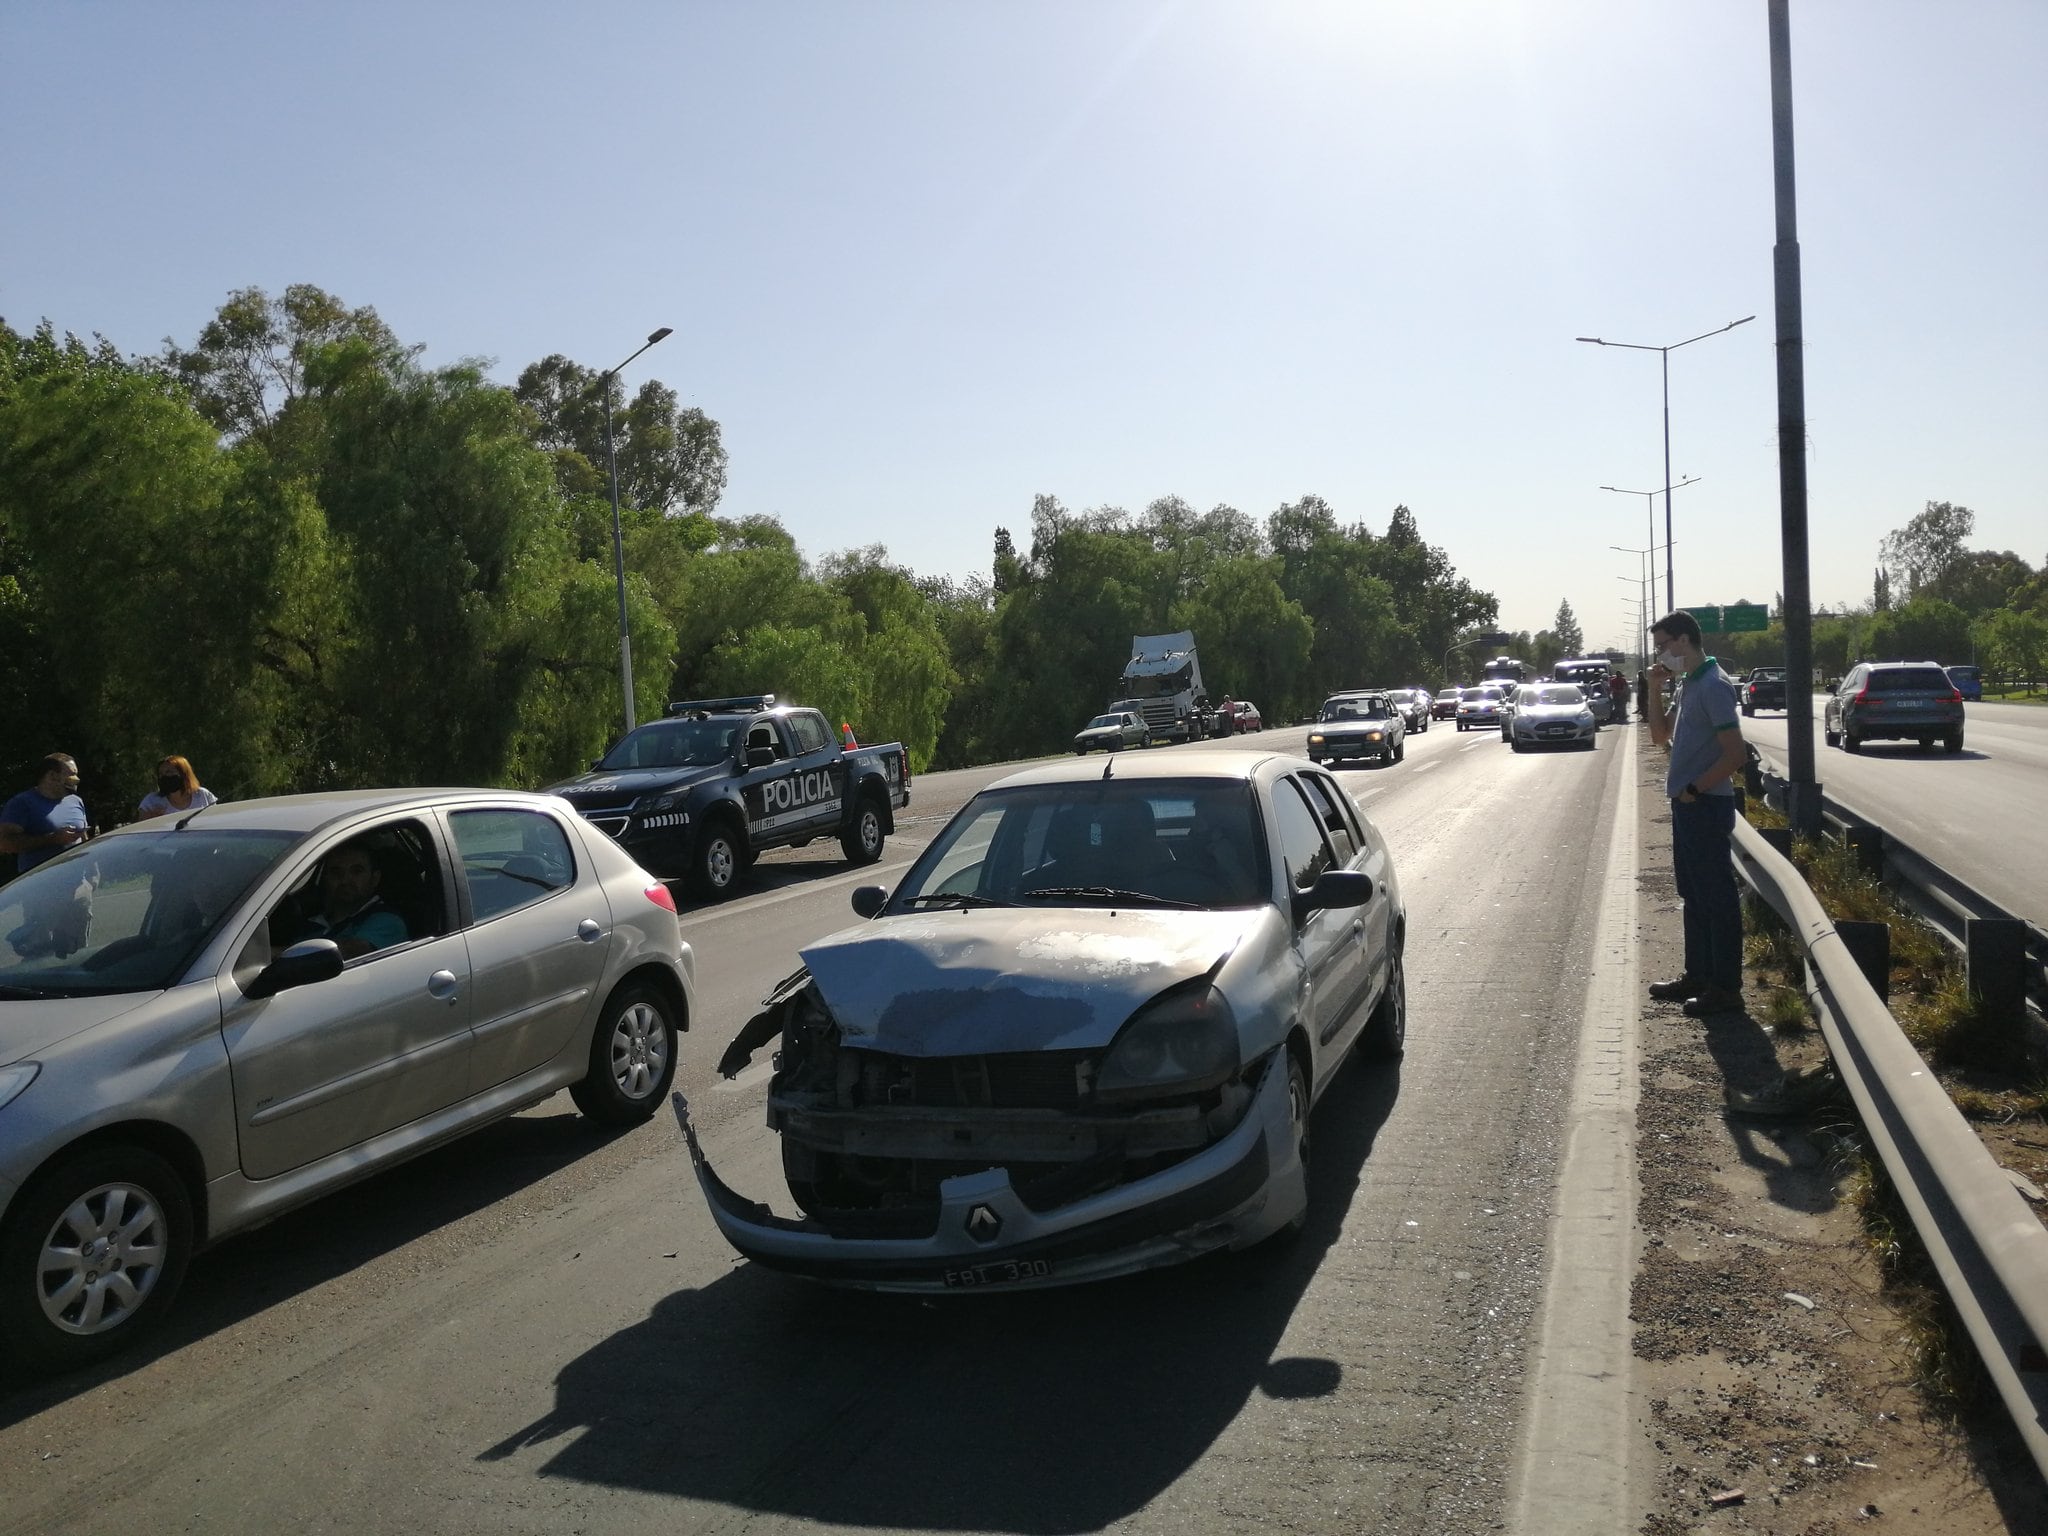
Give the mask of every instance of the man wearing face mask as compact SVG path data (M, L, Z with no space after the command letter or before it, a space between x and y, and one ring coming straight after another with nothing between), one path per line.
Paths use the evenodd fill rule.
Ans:
M1685 967L1682 976L1650 985L1652 998L1682 1001L1686 1014L1696 1017L1741 1010L1742 918L1730 850L1735 813L1733 778L1746 762L1735 685L1713 658L1704 654L1699 624L1682 609L1659 619L1650 631L1657 655L1648 680L1646 717L1655 743L1671 751L1665 786L1672 803L1674 873L1683 908ZM1671 710L1662 705L1663 685L1676 678L1677 690Z

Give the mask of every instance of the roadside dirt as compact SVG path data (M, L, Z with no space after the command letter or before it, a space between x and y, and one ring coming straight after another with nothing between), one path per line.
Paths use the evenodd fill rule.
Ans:
M1759 1094L1826 1059L1818 1033L1775 1034L1749 1014L1694 1021L1676 1005L1643 1001L1638 1138L1640 1256L1632 1297L1645 1510L1642 1536L1731 1531L1817 1536L1880 1528L1969 1536L2048 1531L2048 1495L1993 1399L1984 1412L1954 1424L1929 1411L1913 1381L1908 1320L1885 1293L1855 1212L1845 1201L1848 1167L1840 1152L1858 1128L1847 1102L1828 1098L1792 1118L1737 1115L1728 1108L1728 1092ZM1670 870L1670 808L1662 793L1663 754L1642 752L1640 922L1645 980L1678 973L1682 948L1679 908Z

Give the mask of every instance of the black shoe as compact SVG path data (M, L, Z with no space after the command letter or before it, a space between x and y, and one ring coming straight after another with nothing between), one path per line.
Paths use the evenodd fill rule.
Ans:
M1681 976L1675 979L1653 983L1648 986L1648 994L1652 999L1662 1001L1683 1001L1696 995L1703 990L1701 984L1688 977Z
M1744 1012L1745 1007L1741 992L1710 988L1685 1001L1682 1011L1689 1016L1698 1018L1721 1014Z

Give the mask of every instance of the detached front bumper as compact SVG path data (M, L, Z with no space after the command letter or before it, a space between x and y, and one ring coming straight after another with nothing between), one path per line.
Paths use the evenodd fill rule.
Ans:
M725 1185L704 1154L680 1092L672 1100L701 1189L723 1235L741 1254L758 1263L831 1283L879 1291L932 1292L990 1286L1037 1287L1076 1283L1178 1262L1221 1247L1246 1245L1273 1232L1295 1213L1277 1209L1282 1174L1297 1203L1303 1192L1289 1114L1286 1071L1274 1071L1271 1058L1242 1120L1225 1137L1169 1168L1046 1212L1034 1211L1018 1196L1005 1169L995 1168L943 1181L936 1227L929 1235L901 1238L838 1238L811 1221L780 1217Z

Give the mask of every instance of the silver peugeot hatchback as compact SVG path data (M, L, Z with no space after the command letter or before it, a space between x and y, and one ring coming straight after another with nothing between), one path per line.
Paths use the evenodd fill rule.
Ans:
M224 803L190 815L156 818L85 843L0 888L0 1353L27 1369L64 1369L125 1347L166 1309L195 1249L568 1088L585 1115L616 1126L645 1120L663 1100L692 1007L693 961L667 890L557 797L481 790L383 790Z

